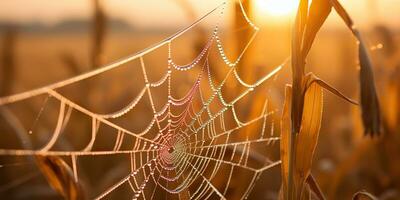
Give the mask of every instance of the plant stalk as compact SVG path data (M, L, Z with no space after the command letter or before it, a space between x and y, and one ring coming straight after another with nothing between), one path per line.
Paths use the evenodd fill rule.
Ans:
M289 161L288 178L288 193L287 198L290 200L294 199L293 198L293 187L294 189L293 182L293 170L295 155L294 157L295 142L294 142L296 139L296 133L292 131L289 138Z

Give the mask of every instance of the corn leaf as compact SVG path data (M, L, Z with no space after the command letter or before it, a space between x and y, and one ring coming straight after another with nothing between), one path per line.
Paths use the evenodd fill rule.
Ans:
M359 42L359 50L360 72L360 90L361 96L362 118L363 123L364 127L364 131L365 135L379 135L381 131L381 124L379 104L373 75L372 66L367 50L366 46L359 32L355 27L353 22L349 15L339 2L336 0L330 0L331 4L342 19L353 33Z
M74 179L73 173L71 169L61 158L54 156L36 156L36 162L43 175L44 175L51 187L55 190L66 199L70 200L85 199L82 191L81 187Z
M302 75L304 71L304 60L302 54L301 56L301 51L304 33L304 31L306 24L308 12L308 0L300 0L293 31L292 48L292 66L294 74L297 77L294 77L295 79Z
M291 131L291 120L290 116L291 106L291 101L292 89L290 85L286 85L285 92L285 99L282 116L281 123L281 129L280 148L281 166L282 182L281 191L281 195L283 199L287 199L288 184L289 152L289 142Z
M316 76L311 72L306 75L306 88L308 88L311 84L315 82L316 83L333 94L341 98L346 101L355 105L358 105L358 102L346 96L335 88L327 83Z
M379 103L375 86L374 82L374 78L371 65L371 62L368 56L366 48L361 39L360 41L359 49L360 69L360 83L362 115L362 119L364 127L364 131L365 135L369 135L374 136L375 134L379 135L381 131L381 127Z
M303 46L302 51L302 56L303 54L304 58L308 56L307 55L312 45L317 34L324 22L325 22L331 11L331 7L332 7L329 1L327 0L313 0L311 4L310 9L307 20L306 29L305 29Z
M302 121L300 131L295 142L295 157L294 172L295 196L298 200L301 196L304 188L305 182L307 178L310 174L314 152L318 141L319 132L321 124L322 116L323 99L322 92L322 88L316 83L312 83L307 89L305 93L304 100L304 106L303 110Z
M339 0L329 0L332 6L333 6L335 10L345 23L350 30L353 31L355 30L354 24L351 18L347 12L343 7L338 1Z

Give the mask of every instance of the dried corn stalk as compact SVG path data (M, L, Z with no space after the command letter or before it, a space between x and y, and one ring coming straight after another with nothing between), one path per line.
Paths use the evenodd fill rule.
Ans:
M292 76L293 80L292 84L291 97L286 93L286 101L291 101L291 108L288 107L288 102L285 102L285 106L282 121L281 145L282 171L283 182L282 189L282 194L285 199L300 199L305 198L304 194L309 193L305 188L314 188L313 191L319 198L323 198L323 195L318 195L318 191L315 190L318 186L315 181L313 183L315 187L305 187L307 181L311 175L310 171L312 163L314 151L317 144L322 115L322 87L353 104L358 104L311 73L305 74L306 58L311 48L316 35L333 8L334 8L352 32L359 42L360 77L362 117L366 135L372 135L379 134L380 130L380 114L372 70L366 47L359 32L355 28L351 19L340 3L336 0L312 0L310 8L307 0L300 0L299 6L293 30L292 41ZM290 121L288 118L290 108Z
M286 95L281 126L282 133L281 138L281 155L282 165L283 183L282 187L284 191L285 199L290 197L286 194L288 191L289 164L289 152L292 152L294 156L293 169L293 175L294 187L292 191L291 198L298 199L305 196L305 192L304 190L306 183L311 176L312 159L318 139L319 132L322 116L322 88L316 81L307 88L304 98L304 105L300 131L297 137L291 137L290 126L291 122L289 116L291 96L291 90L290 86L287 86L286 91ZM315 181L312 178L313 190L316 190L320 194L317 189L318 187ZM292 150L286 147L294 148ZM318 195L322 197L324 195Z

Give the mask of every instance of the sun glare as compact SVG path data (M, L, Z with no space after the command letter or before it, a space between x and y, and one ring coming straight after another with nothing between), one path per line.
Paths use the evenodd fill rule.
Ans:
M259 15L263 15L267 14L268 15L280 17L280 16L289 15L294 13L298 5L299 0L256 0L254 5L256 10Z

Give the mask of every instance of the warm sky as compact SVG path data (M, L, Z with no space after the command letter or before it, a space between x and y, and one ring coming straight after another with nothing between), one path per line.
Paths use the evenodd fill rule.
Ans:
M17 22L39 22L51 25L60 21L71 18L89 18L91 15L92 0L51 0L7 0L5 1L0 1L0 21ZM136 26L141 27L170 27L171 25L180 26L189 23L188 19L177 2L185 0L104 0L100 2L105 6L108 15L123 19ZM400 20L400 0L341 0L341 1L353 17L357 24L362 25L368 23L374 18L393 25L397 25ZM253 0L258 7L255 18L259 20L268 20L272 21L282 19L290 15L280 13L281 11L290 10L291 4L296 4L296 0ZM195 10L198 16L219 4L220 0L188 0ZM274 5L274 2L289 2L282 4ZM374 11L368 10L369 7L373 7ZM228 0L229 3L235 0ZM374 3L376 6L369 6ZM279 15L273 16L278 13Z

